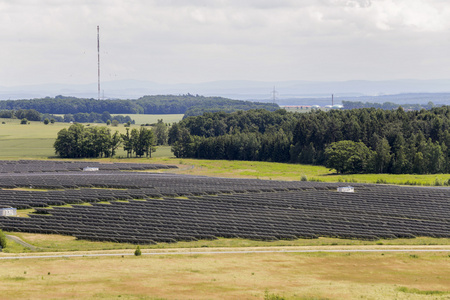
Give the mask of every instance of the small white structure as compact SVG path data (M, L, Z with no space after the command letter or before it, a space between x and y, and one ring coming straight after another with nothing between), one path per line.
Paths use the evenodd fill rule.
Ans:
M82 169L84 170L82 171L88 171L90 172L95 171L99 171L99 168L97 167L86 167Z
M17 214L17 209L12 207L0 206L0 216L16 216Z
M349 192L353 193L354 191L354 187L350 186L346 186L348 187L338 187L337 190L339 192Z

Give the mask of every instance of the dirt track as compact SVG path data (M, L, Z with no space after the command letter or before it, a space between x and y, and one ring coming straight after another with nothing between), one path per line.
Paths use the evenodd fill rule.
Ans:
M250 247L228 248L186 248L141 250L143 255L199 255L203 254L207 255L228 254L268 253L301 253L324 252L336 253L361 252L361 253L368 252L450 252L450 246L442 245L420 246L392 246L382 245L378 246L366 245L361 246L324 246L284 247ZM0 253L0 259L44 258L79 257L114 256L125 256L134 255L134 249L124 250L87 251L59 252L41 252L14 254L6 253Z

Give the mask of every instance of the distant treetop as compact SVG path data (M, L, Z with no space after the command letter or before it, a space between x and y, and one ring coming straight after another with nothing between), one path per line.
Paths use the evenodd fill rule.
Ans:
M101 114L106 111L112 114L184 114L190 109L197 109L190 115L201 114L206 109L214 109L218 111L224 110L229 111L244 110L262 108L273 111L279 108L277 104L235 100L219 97L207 97L196 95L186 94L188 95L165 95L145 96L135 100L101 100L71 97L59 95L53 98L49 97L36 99L20 100L10 100L0 101L0 110L33 109L44 114L58 114L97 113Z

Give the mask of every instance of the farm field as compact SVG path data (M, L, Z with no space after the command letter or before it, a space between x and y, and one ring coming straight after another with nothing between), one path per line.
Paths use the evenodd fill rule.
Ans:
M32 122L28 125L24 125L20 124L20 120L14 119L0 119L0 159L21 159L28 158L37 159L35 158L45 159L51 157L55 157L53 145L59 131L64 128L67 128L71 125L68 123L61 123L57 122L53 124L46 125L41 122ZM126 133L126 129L122 124L116 127L110 126L111 131L113 132L117 130L121 133ZM126 152L121 148L118 148L117 156L126 156ZM106 126L106 124L92 124L89 126ZM140 125L131 125L131 128L140 128ZM167 156L167 151L163 150L163 156ZM1 122L5 122L5 124L1 124ZM152 153L157 156L157 153Z
M0 293L3 299L113 299L294 299L448 299L448 275L449 261L446 253L422 253L418 254L404 253L256 253L251 254L218 254L172 255L109 257L62 258L34 259L0 261Z
M150 124L157 123L158 120L161 119L166 123L168 123L173 124L173 123L181 121L184 115L185 114L166 114L162 115L142 114L120 114L126 116L130 116L131 119L135 120L135 123L139 125L142 124ZM120 115L118 114L110 114L113 116Z
M162 119L165 123L169 123L171 124L175 122L179 122L183 118L184 114L111 114L111 116L115 116L119 115L126 116L130 116L131 119L134 120L137 125L144 124L151 124L155 123L159 120L157 119ZM65 115L61 114L55 114L55 116L58 116L62 117Z

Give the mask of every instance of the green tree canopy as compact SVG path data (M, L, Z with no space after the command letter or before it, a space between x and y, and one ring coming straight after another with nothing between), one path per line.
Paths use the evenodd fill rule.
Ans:
M360 142L355 142L347 140L336 142L331 144L326 148L325 153L327 158L326 163L326 167L334 169L339 173L362 173L368 170L370 166L369 163L371 158L374 154L364 143Z
M73 124L67 129L63 129L58 132L57 137L54 144L55 152L58 156L68 158L99 157L110 157L114 155L116 150L120 145L121 141L120 134L116 131L112 136L110 129L106 127L98 127L94 126L90 127L86 127L81 124Z

